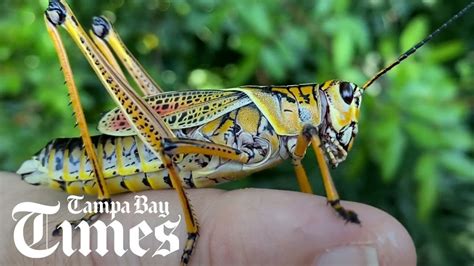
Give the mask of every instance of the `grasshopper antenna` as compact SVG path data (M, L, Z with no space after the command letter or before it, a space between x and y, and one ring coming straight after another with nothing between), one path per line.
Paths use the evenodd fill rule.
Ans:
M421 47L427 43L436 35L447 27L453 22L463 15L474 5L474 1L471 1L469 4L438 28L434 31L428 36L401 55L398 59L386 67L382 69L378 72L364 84L362 88L363 90L367 89L370 85L394 67L399 64L417 51Z

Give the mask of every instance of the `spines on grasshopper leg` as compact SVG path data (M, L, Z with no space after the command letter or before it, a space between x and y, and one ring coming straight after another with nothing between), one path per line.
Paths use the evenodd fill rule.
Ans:
M91 142L90 136L85 118L82 109L78 92L74 82L74 79L72 71L70 67L68 58L60 37L56 29L56 26L65 22L66 18L66 7L59 1L50 1L48 8L45 12L45 23L58 55L60 63L65 79L74 113L76 117L77 124L79 127L87 155L91 162L95 178L97 179L98 193L99 199L108 199L110 196L107 188L105 185L105 178L100 170L101 166L98 160ZM74 23L78 23L75 20L74 18Z
M125 81L127 79L126 78L119 64L115 58L112 52L109 48L104 40L98 37L94 34L92 30L90 30L89 33L93 41L96 45L100 51L115 70Z

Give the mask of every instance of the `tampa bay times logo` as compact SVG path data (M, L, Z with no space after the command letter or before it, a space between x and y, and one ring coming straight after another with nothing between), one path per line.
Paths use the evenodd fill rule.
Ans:
M87 201L82 205L80 201L85 197L72 195L68 199L68 211L73 214L78 214L92 211L111 214L111 222L107 224L99 220L90 225L84 221L80 222L75 229L68 221L61 222L62 235L53 246L48 246L52 237L48 231L48 216L57 214L60 209L60 202L56 205L50 206L32 202L23 202L16 205L12 212L12 218L16 223L13 234L16 247L23 255L32 258L44 258L54 253L62 243L62 251L67 257L77 252L85 256L93 252L103 256L112 248L116 255L123 256L127 251L139 256L143 256L155 247L142 247L139 242L146 237L154 237L157 242L157 248L151 256L161 255L166 256L179 250L179 239L174 233L181 220L180 214L175 222L168 220L154 228L150 227L145 220L130 228L126 228L114 217L118 213L129 213L137 215L148 213L156 214L162 218L167 218L169 214L169 203L161 201L157 202L148 200L145 195L135 196L135 201L132 206L129 202L112 201L108 204ZM95 250L91 250L91 230L95 230L97 242ZM80 238L79 247L73 246L72 234L78 234ZM107 246L107 237L109 233L113 233L113 248ZM32 231L32 243L27 243L25 232ZM128 233L129 244L126 250L124 246L125 233ZM27 225L32 225L32 230L24 230ZM19 219L19 213L27 213ZM44 241L45 247L38 247Z

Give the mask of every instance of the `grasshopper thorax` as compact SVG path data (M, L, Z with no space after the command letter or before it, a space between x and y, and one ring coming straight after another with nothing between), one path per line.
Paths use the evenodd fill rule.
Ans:
M349 82L335 80L331 80L324 83L320 86L323 119L319 131L323 149L326 153L329 162L335 167L341 162L345 160L347 153L351 148L354 140L358 132L358 126L359 110L362 98L363 91L360 87L353 83Z

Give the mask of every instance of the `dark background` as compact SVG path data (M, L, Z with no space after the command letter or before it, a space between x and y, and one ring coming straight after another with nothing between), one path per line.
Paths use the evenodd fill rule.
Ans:
M104 1L69 1L80 20L88 29L92 16L104 14L110 18L132 51L165 90L230 87L248 84L288 84L323 81L334 78L352 81L361 85L382 66L391 62L404 51L423 38L468 3L456 0L394 1L373 0L367 1L296 1L252 0L143 1L108 0ZM373 85L364 96L359 136L346 162L332 172L342 198L375 206L393 215L408 229L416 244L420 265L472 265L474 258L474 184L473 141L474 28L474 9L410 58ZM0 169L12 171L53 138L78 135L55 52L44 26L42 15L48 1L1 1L0 11ZM67 37L66 43L91 130L96 133L95 125L102 113L113 107L112 102L77 49ZM291 165L287 162L276 168L224 186L228 188L257 187L298 190ZM313 152L308 152L305 162L316 193L324 194ZM0 185L8 185L8 180L0 180Z

